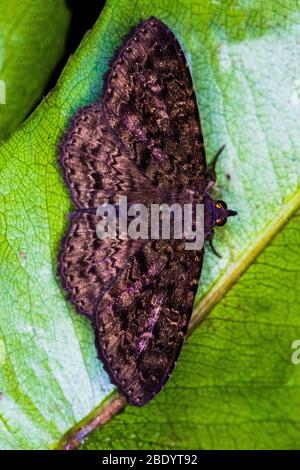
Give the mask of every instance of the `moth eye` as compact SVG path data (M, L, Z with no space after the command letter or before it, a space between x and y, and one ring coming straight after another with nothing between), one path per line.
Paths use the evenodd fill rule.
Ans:
M221 226L225 225L227 221L227 218L222 219L224 220L220 219L217 219L216 221L216 225Z
M224 201L220 200L217 200L215 203L215 208L220 209L227 209L227 205Z

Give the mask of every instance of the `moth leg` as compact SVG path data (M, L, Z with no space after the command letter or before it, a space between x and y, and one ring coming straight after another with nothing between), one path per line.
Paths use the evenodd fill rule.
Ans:
M207 188L206 186L206 191L208 191L215 185L217 177L216 178L216 173L215 168L218 160L225 147L225 143L217 152L214 157L209 168L208 168L206 173L206 177L208 181Z
M212 230L210 234L208 235L206 239L209 243L209 245L212 251L217 257L222 258L222 257L216 250L213 244L214 231Z

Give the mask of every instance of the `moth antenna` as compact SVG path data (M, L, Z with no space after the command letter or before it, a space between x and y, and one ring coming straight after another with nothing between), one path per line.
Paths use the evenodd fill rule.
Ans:
M206 191L207 191L213 187L216 181L216 173L215 168L219 157L223 151L226 145L224 144L217 152L214 157L207 171L206 176L208 180L208 185L207 183Z
M225 149L226 145L224 145L226 144L222 145L215 155L213 159L210 167L213 172L215 173L215 168L218 160L220 156L224 149Z

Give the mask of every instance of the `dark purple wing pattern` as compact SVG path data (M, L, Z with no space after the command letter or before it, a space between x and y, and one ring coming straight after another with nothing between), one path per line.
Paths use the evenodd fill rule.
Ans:
M203 257L201 252L184 251L184 244L160 240L149 243L141 250L136 252L136 256L118 278L112 287L100 300L94 321L99 354L113 382L117 384L123 395L134 405L141 406L154 397L164 385L173 369L186 334L198 282Z
M127 267L128 260L130 260L134 254L141 241L137 241L135 245L129 244L127 240L123 240L118 238L112 239L101 240L97 237L96 230L96 226L99 219L94 213L79 211L70 215L69 226L67 232L61 243L60 252L58 258L58 273L61 279L61 283L69 295L69 299L76 307L79 312L92 319L95 312L99 301L104 292L108 289L119 273Z
M206 167L204 147L196 99L190 74L184 55L173 33L161 21L151 18L138 26L119 49L106 78L103 96L104 107L108 121L112 128L117 133L139 168L143 169L150 178L153 185L179 185L189 186L196 183L197 187L205 184L204 176Z
M99 204L106 202L112 202L112 196L116 194L126 194L133 191L138 191L140 187L146 185L147 180L132 162L126 150L120 141L114 134L106 120L101 104L96 104L86 107L79 111L72 120L69 132L65 136L60 146L60 153L59 162L63 170L65 180L70 190L72 201L77 209L97 208Z
M72 119L70 127L61 144L59 161L76 210L71 216L67 233L62 241L58 261L58 273L71 301L79 311L91 319L94 327L98 352L112 381L133 405L143 405L157 394L170 375L186 334L202 264L203 252L185 250L183 240L123 240L115 239L99 240L96 234L96 207L103 202L116 202L116 195L127 195L129 200L146 204L152 202L172 202L167 200L160 200L162 196L178 194L183 190L197 188L201 198L206 185L205 174L206 162L196 100L189 71L177 40L165 24L153 17L133 29L115 55L105 79L103 94L100 102L84 108Z

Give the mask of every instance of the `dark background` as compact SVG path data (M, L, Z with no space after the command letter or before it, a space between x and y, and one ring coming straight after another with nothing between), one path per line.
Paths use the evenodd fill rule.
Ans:
M72 13L71 22L68 33L65 51L62 58L51 75L43 94L46 95L55 85L70 55L74 53L79 45L85 33L90 29L91 29L97 20L105 4L105 0L65 0Z

